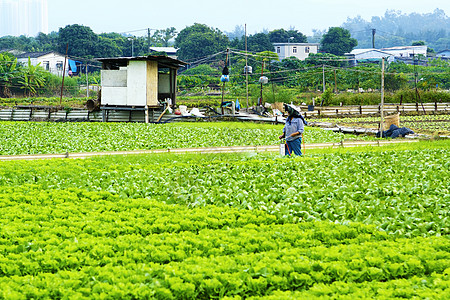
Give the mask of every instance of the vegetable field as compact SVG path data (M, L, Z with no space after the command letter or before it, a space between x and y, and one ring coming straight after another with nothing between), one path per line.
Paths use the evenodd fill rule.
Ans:
M283 125L256 124L231 122L215 123L183 123L161 124L127 123L62 123L40 122L0 122L0 155L37 154L75 152L91 152L137 150L198 147L243 146L248 145L274 145L279 143L278 137L282 132ZM328 132L315 128L307 128L305 135L305 143L339 142L344 139L344 134ZM369 137L345 135L345 139L374 139Z
M431 134L443 134L450 135L450 115L448 114L442 115L432 115L400 116L400 126L410 128L416 132ZM320 119L321 122L330 122L335 123L346 126L363 126L377 128L380 121L380 117L351 117L347 118Z
M374 298L381 299L408 298L449 299L450 292L450 142L446 140L372 148L310 150L307 156L289 159L267 154L138 155L56 160L0 162L0 298L9 299L54 298L81 299L212 299L257 299Z

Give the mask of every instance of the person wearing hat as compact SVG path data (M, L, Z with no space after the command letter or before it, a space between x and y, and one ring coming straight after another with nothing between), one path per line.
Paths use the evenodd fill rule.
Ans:
M285 125L283 129L283 134L278 138L281 139L286 138L285 151L285 155L290 155L295 154L300 156L302 155L301 148L301 138L304 131L304 125L308 125L307 124L302 115L295 108L290 105L285 104L285 109L289 115L286 121Z

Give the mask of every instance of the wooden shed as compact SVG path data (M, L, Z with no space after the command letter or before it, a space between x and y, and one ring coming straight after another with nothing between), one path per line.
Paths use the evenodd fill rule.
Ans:
M150 56L107 58L103 58L97 59L102 62L101 79L101 98L100 105L102 110L144 110L148 116L148 110L156 110L168 105L173 106L176 102L176 78L178 69L187 63L167 56Z

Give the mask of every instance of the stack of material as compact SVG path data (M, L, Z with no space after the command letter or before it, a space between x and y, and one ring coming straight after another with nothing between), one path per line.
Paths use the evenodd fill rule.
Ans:
M383 136L381 137L387 138L391 138L404 137L409 134L414 134L414 132L410 129L405 127L401 128L393 124L392 124L387 131L383 131ZM378 132L376 137L380 137L380 132Z

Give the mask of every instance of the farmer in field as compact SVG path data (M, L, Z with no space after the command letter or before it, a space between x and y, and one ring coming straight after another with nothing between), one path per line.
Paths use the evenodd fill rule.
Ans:
M304 125L308 125L298 110L294 107L288 104L284 104L285 111L287 111L289 115L286 121L285 125L283 129L283 134L278 138L281 139L286 138L285 151L285 155L290 155L295 154L300 156L302 155L301 148L302 134L304 131Z

